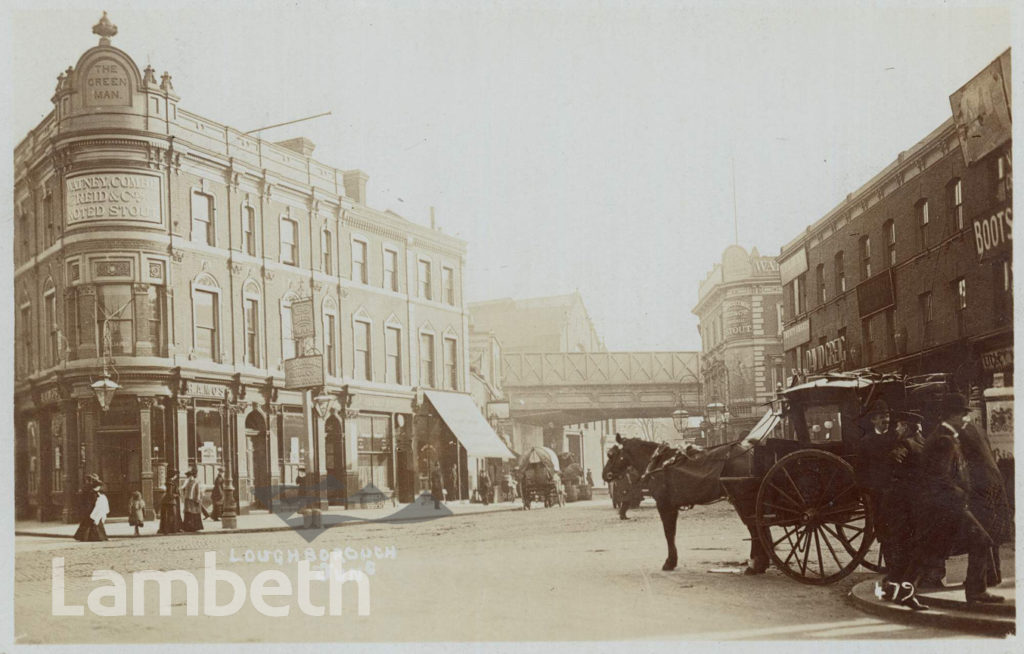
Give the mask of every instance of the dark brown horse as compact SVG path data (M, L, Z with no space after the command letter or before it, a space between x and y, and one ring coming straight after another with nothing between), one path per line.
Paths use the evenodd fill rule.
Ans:
M633 438L623 438L617 435L618 445L609 451L608 460L602 472L605 481L611 481L623 474L630 465L649 474L652 496L655 500L662 524L668 550L668 555L662 567L665 571L675 569L678 560L675 537L678 512L683 507L708 503L727 496L719 481L720 477L750 477L753 460L750 445L738 440L682 457L687 459L666 468L648 470L652 457L659 448L659 443ZM751 535L750 563L745 571L746 575L763 573L769 565L769 558L762 546L754 522L754 505L752 497L728 497Z

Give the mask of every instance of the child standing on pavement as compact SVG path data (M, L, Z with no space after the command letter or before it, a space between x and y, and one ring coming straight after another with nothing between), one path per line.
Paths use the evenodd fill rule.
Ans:
M139 491L134 491L130 497L129 508L129 524L135 527L134 536L140 536L140 528L144 526L144 517L145 503Z

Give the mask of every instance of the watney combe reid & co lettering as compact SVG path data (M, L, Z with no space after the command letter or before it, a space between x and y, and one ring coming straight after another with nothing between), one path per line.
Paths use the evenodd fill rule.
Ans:
M160 223L159 180L153 176L132 174L100 174L83 177L71 178L67 180L67 220L69 224L96 219L129 219Z

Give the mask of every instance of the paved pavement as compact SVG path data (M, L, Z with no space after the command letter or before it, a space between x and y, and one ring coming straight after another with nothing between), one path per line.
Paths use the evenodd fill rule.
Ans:
M880 577L863 581L854 586L850 595L851 602L863 611L891 622L912 625L923 625L993 636L1002 636L1015 633L1015 555L1013 543L1001 548L1001 566L1004 582L988 591L1004 598L1004 602L999 604L967 604L962 583L966 573L967 556L953 557L947 561L946 589L923 591L919 593L920 602L930 608L924 611L916 611L878 598L875 594L875 584Z
M405 505L388 503L380 508L355 509L349 510L334 505L321 515L324 526L331 527L367 522L388 522L421 521L443 516L522 510L521 501L485 504L456 501L443 504L441 510L436 513L431 502L420 496L416 502ZM225 529L219 521L203 520L204 532L208 534L284 531L305 527L303 516L289 512L280 514L265 512L255 512L237 517L237 529ZM78 525L60 522L26 521L15 522L15 536L73 537ZM126 516L109 519L105 524L107 535L111 538L134 538L134 528L128 524ZM159 519L146 523L140 530L140 536L158 536Z

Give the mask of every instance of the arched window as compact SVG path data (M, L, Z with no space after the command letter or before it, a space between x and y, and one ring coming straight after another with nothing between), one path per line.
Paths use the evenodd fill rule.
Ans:
M250 279L243 286L242 294L243 314L243 360L245 364L254 367L260 367L262 359L261 353L262 349L260 337L262 320L261 307L261 292L259 286L255 281Z
M221 352L219 340L219 303L220 289L215 279L210 274L202 274L193 281L192 290L193 325L193 351L196 357L220 362Z

